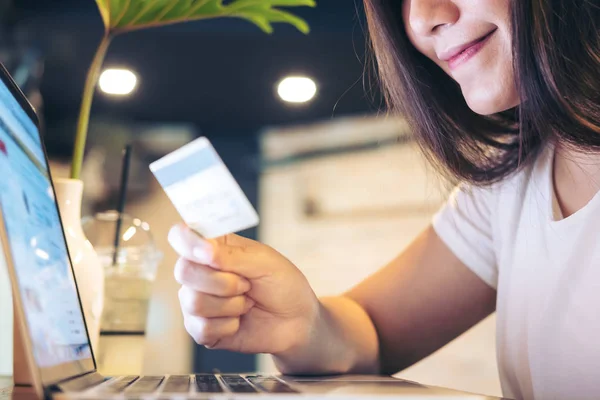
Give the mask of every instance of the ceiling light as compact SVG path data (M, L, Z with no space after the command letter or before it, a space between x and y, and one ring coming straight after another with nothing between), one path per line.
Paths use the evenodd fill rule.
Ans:
M279 84L277 91L280 97L284 101L294 103L304 103L313 99L317 91L316 83L311 79L307 77L295 76L285 77Z
M125 96L123 95L128 95L133 92L137 84L137 77L133 72L127 69L107 69L101 73L99 81L100 89L107 94Z

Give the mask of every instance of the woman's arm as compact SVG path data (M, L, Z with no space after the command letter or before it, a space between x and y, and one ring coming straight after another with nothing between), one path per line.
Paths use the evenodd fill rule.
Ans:
M275 354L275 361L282 372L291 374L314 373L394 373L409 366L437 350L493 312L495 308L496 292L463 264L438 237L433 228L429 227L398 257L387 266L364 281L343 296L321 299L321 304L308 341L281 354Z

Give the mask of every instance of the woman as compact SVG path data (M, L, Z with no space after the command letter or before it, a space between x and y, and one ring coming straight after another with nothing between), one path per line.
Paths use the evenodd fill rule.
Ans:
M317 299L300 271L280 254L266 246L234 235L215 241L202 241L181 225L170 232L171 243L182 256L175 269L186 328L196 342L212 348L255 353L271 353L283 373L395 373L435 351L496 310L498 359L505 396L519 398L593 398L600 392L600 342L600 129L600 5L598 0L388 0L365 0L370 34L390 110L405 115L423 149L440 171L460 180L461 184L430 225L396 260L343 296Z

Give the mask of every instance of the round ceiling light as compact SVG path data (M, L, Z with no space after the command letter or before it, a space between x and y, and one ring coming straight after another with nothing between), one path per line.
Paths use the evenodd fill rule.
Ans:
M278 85L277 92L281 99L286 102L295 103L304 103L309 101L315 97L317 90L316 83L311 79L307 77L297 76L290 76L283 79Z
M107 69L102 72L99 81L100 89L105 93L113 95L125 96L131 94L137 85L137 77L131 70L125 69Z

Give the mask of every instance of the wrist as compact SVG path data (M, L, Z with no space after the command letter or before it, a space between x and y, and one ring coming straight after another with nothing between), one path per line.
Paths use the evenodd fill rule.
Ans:
M304 373L313 368L309 365L313 364L318 352L318 340L322 335L323 327L322 329L324 310L323 304L315 297L314 303L305 314L305 318L299 323L298 329L291 340L289 346L281 351L272 354L275 363L280 372L284 374L297 374Z

